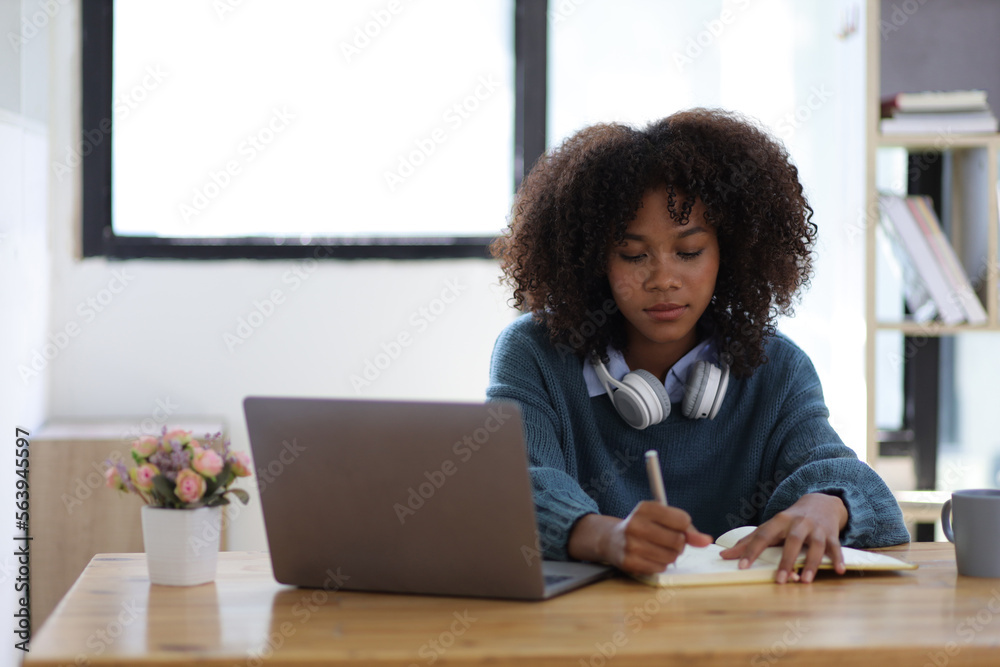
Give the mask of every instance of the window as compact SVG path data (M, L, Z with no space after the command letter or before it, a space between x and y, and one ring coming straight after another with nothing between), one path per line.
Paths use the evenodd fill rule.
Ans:
M84 254L117 257L411 257L486 256L486 245L503 227L525 153L523 113L516 119L515 17L544 22L544 2L436 0L429 2L374 0L348 3L304 0L282 2L101 0L84 3L84 134L79 149L84 164ZM540 43L530 47L544 58L544 31ZM543 150L544 138L529 161ZM72 154L62 168L72 169Z

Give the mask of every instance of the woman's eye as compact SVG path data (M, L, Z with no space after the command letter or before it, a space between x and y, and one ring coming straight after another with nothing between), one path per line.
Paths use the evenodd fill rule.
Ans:
M690 260L696 258L702 254L703 250L699 250L692 252L679 252L678 255L680 257L684 260Z
M644 254L634 255L628 255L623 253L619 256L624 260L630 262L636 263L642 260L645 256Z

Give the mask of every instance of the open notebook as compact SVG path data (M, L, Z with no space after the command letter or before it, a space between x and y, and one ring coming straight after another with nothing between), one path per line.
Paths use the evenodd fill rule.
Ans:
M655 575L634 575L637 579L652 586L672 587L677 586L700 586L745 583L765 583L774 581L774 574L781 559L782 547L776 546L765 549L750 567L742 570L738 568L739 559L724 560L719 556L720 552L734 545L745 536L755 530L756 526L744 526L729 531L717 538L715 543L703 548L687 546L680 557L663 572ZM847 547L841 547L847 570L884 571L917 569L917 565L883 554L878 554ZM819 569L832 569L832 561L825 555ZM798 566L805 561L805 553L799 557Z

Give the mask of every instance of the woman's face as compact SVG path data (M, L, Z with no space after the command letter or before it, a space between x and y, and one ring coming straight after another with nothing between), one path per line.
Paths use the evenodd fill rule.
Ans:
M682 226L669 215L667 188L657 188L647 192L635 219L628 224L623 244L613 247L609 253L607 273L614 299L625 318L630 349L640 349L645 354L661 351L675 361L697 344L696 324L708 306L713 295L719 267L719 247L716 232L704 219L704 204L699 200L695 200L688 222ZM684 200L677 195L675 202L678 210Z

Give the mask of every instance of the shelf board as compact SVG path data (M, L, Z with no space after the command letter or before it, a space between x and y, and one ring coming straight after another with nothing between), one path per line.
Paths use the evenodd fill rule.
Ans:
M906 334L915 334L929 336L952 335L950 334L977 332L1000 332L1000 326L985 324L977 325L963 324L947 325L937 321L924 322L905 321L901 322L875 322L876 331L899 331Z
M894 495L907 522L928 523L934 523L940 520L943 503L951 497L951 492L935 491L894 491Z
M897 147L911 149L943 150L957 148L985 148L991 146L1000 146L1000 133L959 133L893 134L885 135L875 132L878 147Z

